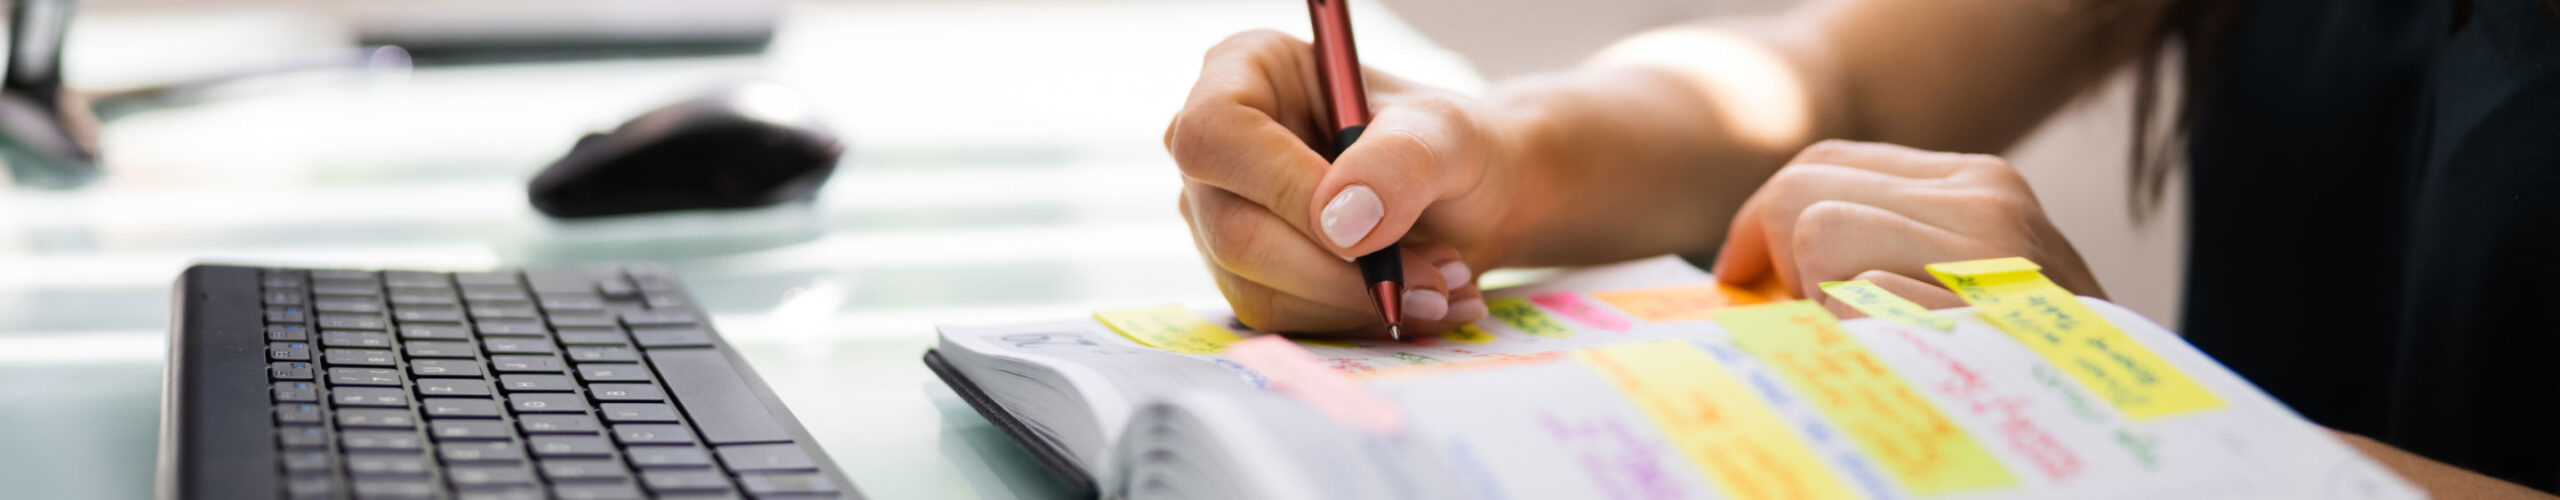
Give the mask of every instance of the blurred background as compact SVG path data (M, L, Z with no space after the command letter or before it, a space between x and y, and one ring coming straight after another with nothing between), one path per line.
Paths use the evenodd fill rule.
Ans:
M74 5L61 61L63 85L96 103L100 175L72 189L0 188L0 451L0 481L34 498L134 498L150 493L171 280L190 262L461 269L630 260L666 261L858 485L876 498L952 497L1043 498L1055 493L1027 458L932 379L917 360L938 323L987 323L1078 316L1100 305L1217 299L1173 207L1178 180L1159 136L1193 80L1201 52L1230 33L1265 26L1305 36L1305 5L1283 0L1000 1L394 0L99 0ZM837 172L814 200L765 208L564 221L545 218L526 203L526 182L579 139L662 105L729 84L760 79L797 88L848 147ZM1775 0L1391 0L1355 4L1363 62L1419 81L1468 91L1514 75L1566 68L1616 37L1705 15L1774 13L1795 2ZM2184 218L2176 188L2162 216L2137 226L2124 207L2130 78L2122 78L2053 121L2012 155L2116 300L2166 323L2175 321Z

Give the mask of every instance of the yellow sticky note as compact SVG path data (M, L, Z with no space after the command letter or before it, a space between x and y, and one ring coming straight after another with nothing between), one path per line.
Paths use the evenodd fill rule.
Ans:
M1990 453L1908 383L1838 325L1836 318L1809 300L1788 302L1721 310L1713 318L1732 332L1735 344L1765 362L1837 424L1861 450L1884 466L1906 489L1923 496L2017 484L2016 480Z
M1493 335L1472 324L1463 324L1442 334L1441 338L1452 341L1473 344L1486 344L1496 340Z
M1491 315L1528 335L1561 339L1571 337L1575 332L1541 311L1526 299L1516 297L1487 300L1487 305Z
M1588 366L1624 393L1690 462L1708 476L1727 499L1833 499L1858 498L1786 422L1718 361L1686 341L1667 340L1610 346L1575 352L1572 358Z
M1977 309L1983 318L2024 344L2130 418L2142 420L2219 407L2223 401L2120 330L2042 274L2039 266L2025 259L2014 257L1929 265L1927 270Z
M1933 313L1924 307L1893 294L1866 280L1819 283L1819 288L1828 295L1855 309L1872 317L1882 318L1904 324L1943 331L1952 331L1955 321Z
M1700 283L1658 288L1619 291L1591 294L1596 298L1645 321L1654 323L1705 320L1709 311L1727 307L1763 303L1770 300L1766 294L1718 283Z
M1094 313L1095 318L1130 339L1144 345L1186 354L1204 354L1222 352L1227 344L1237 341L1238 337L1222 326L1209 322L1179 305L1164 305L1101 310Z

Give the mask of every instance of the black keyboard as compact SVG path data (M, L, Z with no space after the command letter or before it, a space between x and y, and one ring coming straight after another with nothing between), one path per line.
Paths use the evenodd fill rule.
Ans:
M477 273L293 269L199 266L187 270L177 283L165 407L159 497L184 499L373 498L428 499L857 498L858 493L768 389L726 345L672 275L655 266L626 266Z

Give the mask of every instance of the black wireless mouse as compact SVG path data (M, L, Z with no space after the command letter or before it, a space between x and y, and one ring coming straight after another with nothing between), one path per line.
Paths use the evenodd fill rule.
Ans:
M690 209L743 208L810 199L833 171L845 148L835 135L816 121L815 113L798 93L773 83L750 83L727 88L645 113L606 133L590 134L577 142L569 153L532 179L529 189L530 201L541 212L561 219Z

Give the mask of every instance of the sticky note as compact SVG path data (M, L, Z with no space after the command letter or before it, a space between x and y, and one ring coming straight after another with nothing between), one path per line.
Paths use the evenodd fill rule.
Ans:
M1095 318L1126 337L1143 345L1185 354L1204 354L1220 352L1239 338L1222 326L1209 322L1179 305L1164 305L1101 310L1094 313Z
M1943 331L1951 331L1955 324L1953 320L1933 313L1924 307L1893 294L1866 280L1823 282L1818 287L1828 295L1858 311L1871 316L1909 325Z
M1554 311L1584 325L1611 331L1625 331L1630 325L1627 321L1601 309L1582 298L1574 292L1550 292L1529 296L1530 301Z
M1767 295L1719 283L1699 283L1690 285L1596 293L1595 297L1646 322L1653 323L1706 320L1708 311L1734 306L1764 303L1770 300Z
M1493 335L1472 324L1464 324L1441 334L1441 338L1452 341L1471 344L1486 344L1496 340Z
M1616 345L1575 352L1571 358L1591 368L1624 394L1686 459L1699 468L1728 499L1832 499L1859 498L1817 456L1800 435L1717 360L1686 341L1666 340Z
M1560 339L1569 338L1574 334L1573 330L1564 326L1542 312L1527 300L1515 297L1488 300L1487 305L1491 315L1525 334Z
M2220 407L2222 400L2134 340L2039 272L2041 267L2026 259L2014 257L1929 265L1926 269L1978 310L1982 317L2025 345L2131 419L2143 420Z
M1354 348L1361 347L1359 343L1351 341L1327 340L1307 339L1300 338L1291 340L1303 346L1313 346L1337 348Z
M1395 432L1401 429L1401 414L1391 401L1341 372L1328 368L1324 362L1298 345L1277 336L1266 335L1227 344L1226 358L1264 376L1271 390L1294 399L1347 426L1377 432Z
M2018 481L1998 460L1906 381L1838 325L1836 318L1811 301L1787 302L1721 310L1713 318L1732 332L1735 344L1764 362L1840 427L1858 448L1885 468L1905 489L1924 496L2013 485Z

